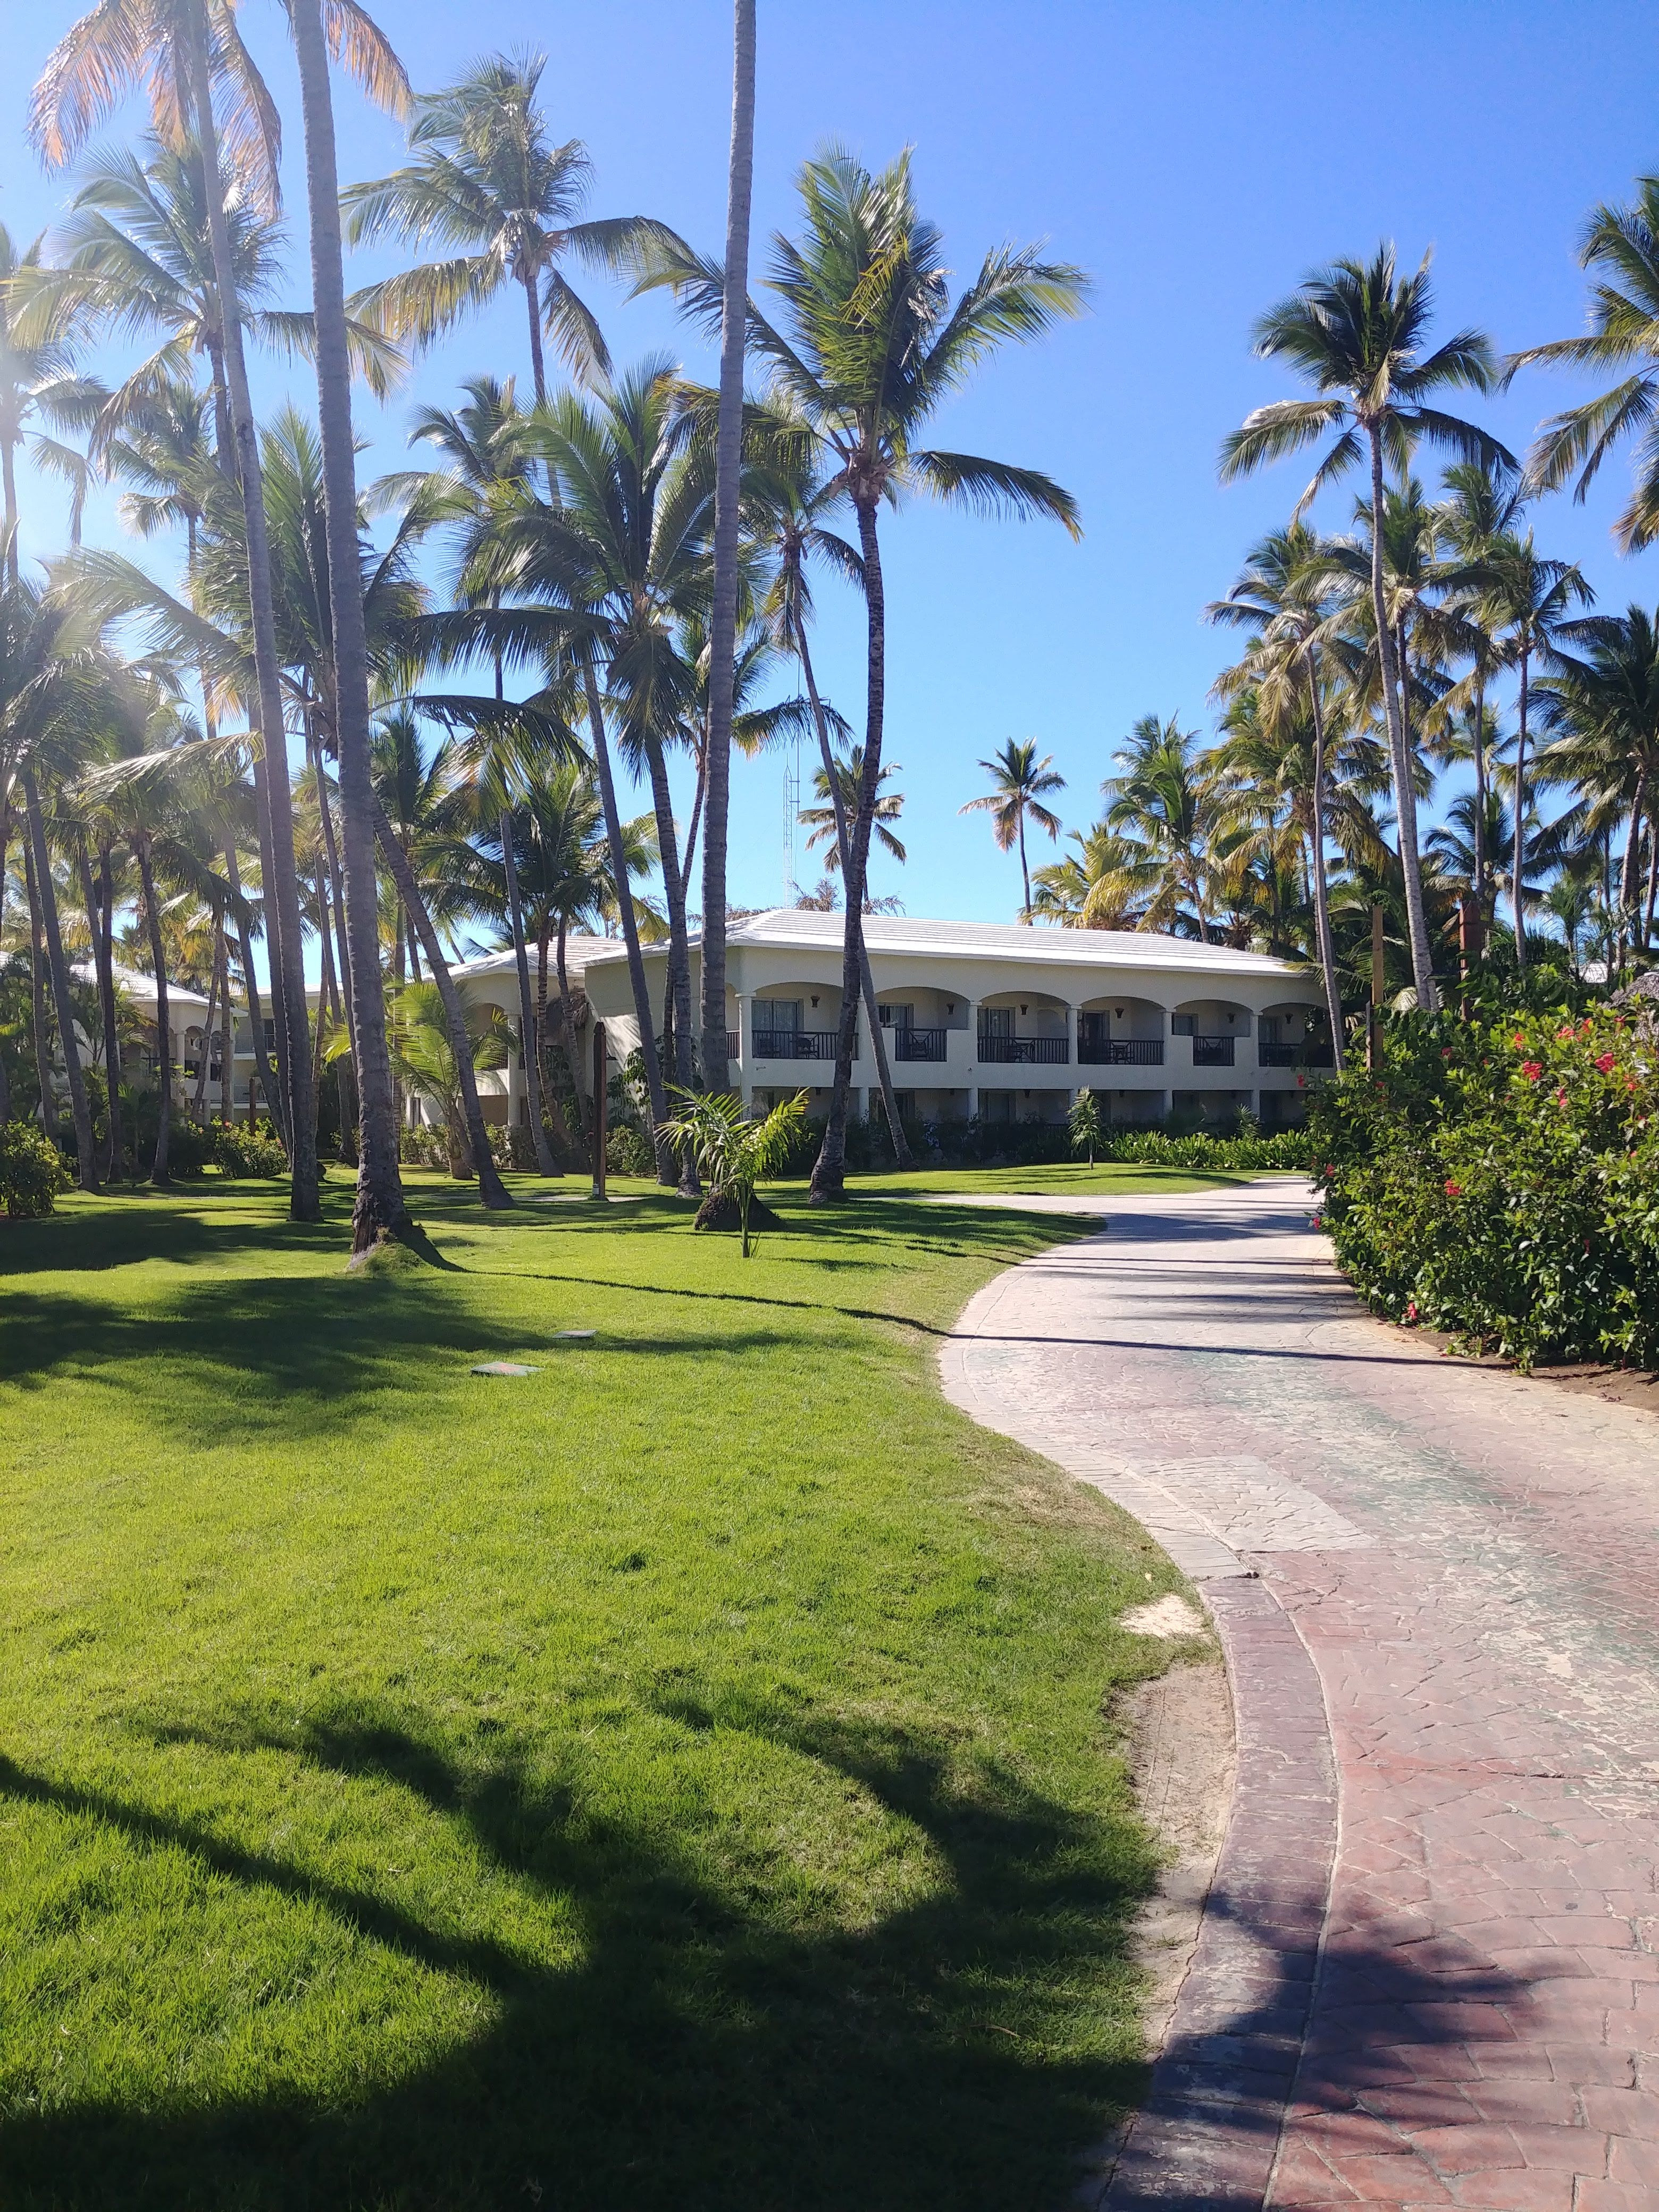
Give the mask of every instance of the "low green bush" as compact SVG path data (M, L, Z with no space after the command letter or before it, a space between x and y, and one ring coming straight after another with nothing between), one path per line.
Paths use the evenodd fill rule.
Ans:
M1659 1364L1659 1057L1652 1033L1605 1006L1576 1018L1571 1012L1397 1017L1386 1026L1377 1069L1352 1068L1312 1094L1309 1128L1314 1170L1325 1192L1322 1216L1341 1266L1372 1309L1397 1321L1444 1328L1469 1348L1494 1351L1525 1367L1540 1359L1607 1359L1643 1367Z
M210 1156L227 1176L276 1179L289 1172L287 1155L273 1132L241 1124L217 1123L210 1132Z
M58 1194L70 1188L71 1180L58 1149L34 1122L21 1121L0 1122L0 1196L8 1217L15 1219L37 1218L52 1213Z

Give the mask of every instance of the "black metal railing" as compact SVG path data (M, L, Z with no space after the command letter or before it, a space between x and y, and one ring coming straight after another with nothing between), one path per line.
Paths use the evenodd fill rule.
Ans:
M726 1036L726 1048L728 1060L740 1058L740 1031L727 1031Z
M1163 1065L1165 1051L1162 1039L1079 1040L1078 1053L1079 1062L1085 1065Z
M1066 1065L1070 1061L1069 1041L1064 1037L1025 1037L989 1034L981 1031L978 1042L978 1058L988 1063Z
M904 1062L927 1062L942 1063L946 1060L948 1031L943 1028L898 1027L887 1031L895 1060Z
M1291 1067L1329 1068L1334 1064L1329 1041L1311 1040L1290 1042L1262 1041L1258 1043L1259 1064L1265 1067Z
M1194 1067L1232 1067L1235 1063L1236 1038L1231 1036L1208 1036L1194 1034L1192 1039Z
M758 1060L802 1060L834 1061L837 1054L838 1031L771 1030L757 1029L754 1032L754 1057ZM855 1037L853 1057L859 1057Z

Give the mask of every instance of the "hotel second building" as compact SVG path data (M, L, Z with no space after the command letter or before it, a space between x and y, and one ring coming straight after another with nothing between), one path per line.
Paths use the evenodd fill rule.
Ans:
M989 925L870 915L865 932L883 1031L901 1111L924 1120L1060 1121L1081 1089L1100 1093L1115 1122L1154 1122L1173 1111L1224 1122L1248 1109L1270 1128L1299 1119L1304 1072L1332 1064L1318 972L1261 955L1158 934ZM769 1105L805 1088L812 1112L826 1109L842 1006L842 915L781 908L734 920L727 937L727 1027L732 1082L748 1103ZM605 1024L613 1067L635 1047L638 1035L625 952L620 940L581 939L570 948L588 1006ZM511 952L467 962L457 972L467 993L517 1016L516 984ZM865 1113L879 1091L865 1012L860 1008L854 1073L855 1112ZM524 1118L522 1076L516 1066L485 1082L493 1118ZM653 1008L664 1006L667 951L660 945L642 951ZM700 946L692 939L693 1006L700 1005Z

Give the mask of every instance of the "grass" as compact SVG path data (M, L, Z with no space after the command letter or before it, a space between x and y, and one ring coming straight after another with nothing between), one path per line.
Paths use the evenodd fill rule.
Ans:
M860 1175L848 1179L860 1191L896 1195L963 1194L1122 1195L1152 1193L1180 1193L1231 1187L1260 1179L1255 1171L1192 1170L1100 1163L1077 1162L1015 1167L963 1167Z
M790 1220L745 1267L732 1239L694 1236L678 1202L532 1206L490 1218L439 1178L410 1178L446 1268L347 1278L347 1191L337 1175L322 1229L294 1227L266 1186L65 1202L53 1220L0 1225L0 2157L9 2212L537 2206L564 2212L1044 2206L1139 2082L1137 1991L1122 1928L1152 1873L1105 1708L1114 1689L1162 1662L1115 1624L1125 1606L1177 1585L1169 1565L1105 1502L946 1407L933 1378L939 1334L988 1274L1082 1224L898 1200ZM477 1379L471 1365L496 1357L538 1365L524 1380Z

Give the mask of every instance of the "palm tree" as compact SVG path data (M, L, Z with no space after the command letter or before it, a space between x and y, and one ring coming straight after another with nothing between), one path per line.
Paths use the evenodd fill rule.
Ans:
M799 241L775 236L768 286L784 303L781 331L749 303L749 343L768 368L780 407L806 422L825 453L826 484L854 507L866 611L865 771L849 839L841 1030L830 1115L811 1189L814 1204L844 1195L845 1129L860 994L862 903L884 741L886 610L878 525L881 507L916 491L988 513L1050 517L1080 536L1075 501L1048 477L1032 469L921 446L919 437L946 396L1004 342L1031 340L1083 307L1085 280L1074 266L1042 261L1036 249L995 248L953 303L940 233L916 209L907 152L874 177L846 150L832 146L805 165L798 179L805 226ZM660 255L641 283L669 286L711 331L724 320L724 270L684 252Z
M0 224L0 484L3 489L3 512L0 518L7 576L15 583L18 577L16 454L27 441L34 462L64 478L71 487L74 533L78 539L80 507L88 477L85 457L39 427L47 422L62 428L85 428L104 397L101 386L74 374L74 331L35 329L21 313L22 286L39 267L39 244L21 253L4 226Z
M1475 777L1477 804L1474 817L1475 846L1473 895L1483 917L1489 910L1489 854L1486 842L1486 811L1485 803L1489 772L1487 690L1501 663L1498 640L1486 617L1480 595L1486 561L1496 544L1517 526L1525 502L1511 474L1475 463L1457 463L1446 471L1444 483L1449 496L1441 507L1442 527L1453 557L1463 564L1464 578L1452 591L1462 620L1464 655L1472 662L1468 676L1441 704L1446 710L1467 705L1464 726Z
M726 927L729 783L738 583L739 498L743 436L743 394L755 110L756 0L734 0L734 70L725 258L723 264L714 528L708 720L707 749L702 965L702 1036L705 1078L716 1091L723 1091L727 1083Z
M258 446L248 386L235 259L227 213L228 179L252 178L274 206L279 135L273 103L237 32L233 0L100 0L59 42L33 90L29 134L50 167L72 159L96 123L139 83L147 88L156 135L176 148L192 136L200 151L234 453L221 458L240 486L244 513L248 600L263 754L260 793L266 817L272 981L285 1085L293 1215L307 1221L320 1216L296 860ZM362 18L355 0L328 0L333 23L346 36ZM214 94L226 93L227 137L222 161Z
M1577 472L1574 499L1580 503L1613 446L1623 436L1638 434L1635 489L1614 526L1614 535L1626 553L1640 550L1659 534L1659 432L1654 422L1659 401L1659 175L1638 178L1636 198L1632 205L1601 204L1592 210L1581 235L1577 254L1582 266L1597 273L1589 309L1590 330L1583 335L1522 349L1504 364L1505 383L1522 367L1536 364L1583 366L1604 369L1640 365L1604 393L1549 419L1527 459L1528 490L1556 490Z
M1570 784L1579 793L1568 821L1587 843L1609 837L1621 822L1627 824L1618 898L1622 941L1634 944L1639 915L1644 948L1651 938L1656 891L1659 890L1659 617L1633 603L1622 616L1592 617L1572 627L1577 653L1557 648L1555 672L1537 687L1553 740L1539 752L1538 774L1547 782ZM1647 897L1642 896L1641 854L1644 823L1650 848Z
M810 830L806 848L827 848L825 864L832 874L842 867L842 847L845 822L856 805L863 775L863 749L854 744L846 757L835 757L829 774L821 766L814 771L812 788L818 805L800 809L798 819ZM873 838L902 866L907 860L906 849L892 826L902 817L905 799L901 793L883 791L877 799L873 815ZM890 762L884 766L879 781L884 786L901 771L901 764Z
M1316 939L1324 984L1335 1066L1343 1066L1343 1023L1329 907L1326 814L1329 753L1328 745L1326 682L1320 656L1335 611L1327 578L1328 550L1306 524L1297 522L1260 540L1226 598L1206 608L1206 620L1244 628L1253 633L1242 661L1217 680L1216 696L1235 697L1246 685L1255 693L1257 713L1268 726L1296 720L1304 701L1312 723L1313 756L1307 799Z
M392 994L391 1016L386 1025L391 1063L410 1091L432 1105L441 1115L447 1135L451 1176L460 1181L477 1170L471 1152L461 1056L475 1091L477 1073L504 1066L508 1057L509 1036L495 1009L467 1013L462 1045L458 1048L445 999L434 982L408 981Z
M1213 802L1198 771L1195 733L1182 731L1176 715L1161 723L1156 714L1139 718L1116 757L1121 773L1103 782L1106 826L1129 837L1139 848L1146 885L1146 903L1139 926L1143 929L1191 928L1204 943L1210 943L1211 876L1217 818Z
M1496 362L1489 340L1477 330L1463 330L1430 354L1423 351L1431 305L1427 256L1412 277L1398 278L1393 246L1384 243L1367 264L1343 258L1310 275L1292 295L1268 310L1254 328L1254 349L1261 358L1285 358L1316 387L1317 398L1275 402L1257 410L1224 443L1219 474L1229 482L1337 433L1297 506L1297 519L1320 488L1368 458L1370 480L1371 591L1419 1005L1431 1012L1438 1003L1424 898L1416 822L1415 775L1407 748L1401 693L1402 678L1385 592L1385 461L1401 466L1419 441L1450 448L1466 459L1515 465L1505 448L1478 428L1425 403L1447 386L1486 391L1495 380Z
M850 789L842 788L831 736L831 714L818 690L809 642L812 597L806 564L810 555L827 562L861 592L863 564L854 547L825 526L825 517L842 496L839 484L824 471L824 451L801 418L774 409L757 416L750 441L756 448L750 472L749 495L757 513L758 532L775 564L761 611L775 639L799 661L818 748L822 793L833 811L837 866L844 878L850 849L848 821L857 814L860 784ZM863 913L849 910L847 928L858 928L861 994L875 1057L884 1120L898 1168L906 1171L915 1164L897 1106L863 928ZM880 797L872 813L872 827L879 822ZM838 732L846 732L841 716L834 715Z
M99 627L61 595L50 597L27 580L12 577L9 533L0 581L0 791L9 792L15 777L22 789L34 908L44 933L61 1054L69 1085L81 1188L98 1188L93 1125L78 1043L70 971L64 948L54 875L40 794L41 779L58 780L73 773L100 714L109 680L108 665L98 653ZM48 1109L51 1067L42 1054L37 1009L37 1050L43 1107Z
M376 828L370 757L368 642L362 597L348 322L344 297L337 158L323 0L289 0L303 106L334 671L335 736L339 783L342 852L359 1122L359 1175L353 1219L354 1253L405 1231L409 1222L399 1173L399 1139L379 962ZM346 52L370 96L392 113L406 112L410 96L403 65L364 17ZM459 1001L440 960L434 969L453 1025L459 1017ZM486 1205L507 1203L505 1190L485 1176L480 1161L481 1194ZM453 1042L458 1057L465 1048L459 1033ZM337 22L332 44L343 52Z
M1516 957L1522 968L1526 960L1523 893L1523 836L1526 820L1526 775L1530 679L1534 669L1553 665L1559 637L1574 632L1570 609L1587 605L1595 596L1577 566L1539 556L1530 533L1505 532L1488 551L1484 564L1489 580L1484 598L1505 660L1518 670L1516 750L1513 767L1515 796L1510 881Z
M1068 927L1132 931L1139 927L1146 894L1146 848L1100 822L1088 830L1067 833L1077 853L1037 870L1033 878L1033 917Z
M1026 824L1028 817L1057 842L1060 825L1059 817L1041 802L1047 795L1065 788L1065 779L1052 769L1052 755L1036 759L1035 741L1008 740L992 759L981 759L977 765L993 778L993 791L968 801L958 812L985 811L991 814L996 844L1005 853L1018 844L1024 891L1020 919L1029 923L1031 917L1031 884L1026 850Z
M646 217L574 221L590 185L592 165L580 141L552 144L537 98L545 57L495 55L481 62L453 87L416 100L410 137L416 160L386 178L354 185L343 195L349 243L358 245L390 236L471 250L409 270L353 295L354 313L395 337L424 347L512 281L525 291L535 398L546 398L544 331L574 373L585 379L609 376L611 361L596 319L566 280L559 264L569 257L611 270L659 238L674 243L674 234Z
M690 1150L709 1182L711 1202L729 1198L738 1209L743 1258L749 1259L751 1250L750 1221L756 1186L761 1181L782 1171L805 1119L807 1100L802 1091L757 1119L750 1117L736 1095L726 1092L701 1096L678 1091L679 1110L666 1129L672 1141Z

